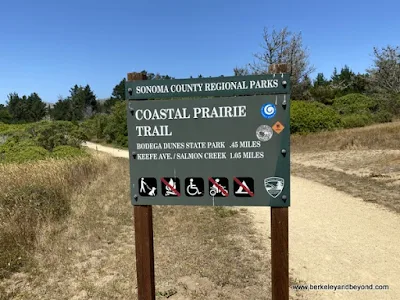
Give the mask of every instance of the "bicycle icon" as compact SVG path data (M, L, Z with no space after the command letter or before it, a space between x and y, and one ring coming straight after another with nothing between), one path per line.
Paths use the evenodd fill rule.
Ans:
M219 178L216 178L215 180L215 184L212 184L214 185L210 187L210 191L209 192L210 196L214 197L215 196L218 194L222 194L222 196L225 196L227 189L227 187L221 184ZM221 191L224 190L225 192Z

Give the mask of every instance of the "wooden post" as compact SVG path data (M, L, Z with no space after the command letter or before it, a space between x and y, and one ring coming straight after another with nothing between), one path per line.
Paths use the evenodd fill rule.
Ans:
M271 253L272 285L272 300L289 300L289 285L288 242L288 207L281 208L279 207L271 207Z
M155 287L154 264L153 226L152 206L150 205L135 205L133 210L135 238L136 260L137 277L138 299L141 300L155 300ZM128 81L141 80L145 80L147 79L146 75L139 73L128 73L127 79Z
M279 208L281 207L271 207L271 266L272 288L272 300L289 300L289 266L288 243L288 207ZM284 64L275 64L269 66L269 73L276 74L288 72L288 65Z

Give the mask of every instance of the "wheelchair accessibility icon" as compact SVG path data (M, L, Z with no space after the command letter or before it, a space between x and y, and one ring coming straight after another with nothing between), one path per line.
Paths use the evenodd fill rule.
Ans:
M203 196L204 192L204 182L202 178L198 178L195 177L191 178L186 178L185 181L185 192L187 196L192 197L198 197Z

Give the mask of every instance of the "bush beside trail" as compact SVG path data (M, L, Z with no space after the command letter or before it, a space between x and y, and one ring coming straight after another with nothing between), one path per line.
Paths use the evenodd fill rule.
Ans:
M0 124L0 163L24 163L22 162L41 160L51 158L59 158L75 156L83 156L87 154L81 147L82 142L88 139L79 126L71 122L61 121L52 122L46 121L19 125L10 125Z
M127 147L128 145L127 113L127 101L119 101L112 107L110 115L96 115L91 118L86 120L82 122L81 127L88 136L89 140L96 142L104 142L118 146Z
M369 96L357 93L354 93L333 99L329 106L319 102L307 101L299 101L293 100L291 104L291 133L308 133L324 131L329 131L342 128L351 128L362 127L376 123L382 123L391 122L396 114L400 113L400 96L390 95L383 96L381 95L375 95Z
M353 93L334 99L332 107L341 115L343 126L345 128L349 128L362 127L376 123L384 123L392 121L394 114L388 105L389 100L387 99L371 97L366 95Z
M332 130L338 128L342 126L341 121L340 115L334 109L323 104L317 102L301 101L292 101L291 106L291 133L308 133L321 131L326 130Z
M344 96L334 99L332 107L336 110L342 115L363 114L371 114L376 112L379 110L379 106L378 101L372 98L362 94L349 94Z

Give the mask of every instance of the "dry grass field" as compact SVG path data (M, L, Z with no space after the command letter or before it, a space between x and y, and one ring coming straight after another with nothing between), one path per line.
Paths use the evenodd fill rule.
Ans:
M103 171L106 165L106 160L95 157L85 157L68 160L56 160L52 159L34 163L14 164L0 164L0 222L1 226L0 237L0 279L9 276L13 272L25 269L35 263L31 255L37 247L39 239L50 237L55 233L54 227L68 218L71 208L70 198L73 194L81 192L85 185ZM44 232L48 228L49 232Z
M88 180L77 171L71 178L87 184L70 195L70 212L66 218L45 222L37 233L33 243L35 250L28 249L32 256L29 264L4 276L0 283L0 299L136 299L136 285L135 254L132 212L130 200L128 163L126 159L100 156L102 173L93 176L93 180ZM258 235L246 210L208 207L189 207L155 206L153 210L154 216L154 228L157 299L270 299L270 258ZM40 164L29 172L27 166L20 170L11 170L15 175L20 171L27 172L29 180L48 181L50 185L59 184L57 174L50 172L46 174L45 167L56 170L57 165ZM19 183L23 182L26 178L19 178ZM293 294L294 299L301 299Z
M134 238L132 212L130 201L128 161L124 158L115 158L92 151L94 156L90 159L63 161L50 161L20 165L1 165L0 185L0 300L19 299L137 299ZM247 209L202 207L154 206L155 267L157 299L253 299L270 299L270 257L267 234L261 219L254 219ZM384 206L393 211L400 211L400 122L357 129L292 137L292 168L293 174L334 187L347 193ZM295 294L291 289L291 299L313 299L311 292ZM292 283L303 280L295 275ZM292 245L297 248L299 244L294 239Z
M331 186L369 202L373 202L384 206L396 212L400 212L400 121L376 125L360 128L321 133L304 136L292 136L292 174L299 176Z

